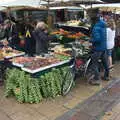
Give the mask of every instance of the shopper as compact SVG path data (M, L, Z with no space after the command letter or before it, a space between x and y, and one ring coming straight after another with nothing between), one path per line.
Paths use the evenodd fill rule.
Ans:
M15 23L8 19L4 21L5 31L5 37L6 37L8 41L10 46L13 47L17 47L15 46L19 44L18 34L17 30L16 25Z
M1 23L0 26L0 40L3 40L5 37L5 29L3 23Z
M36 54L39 54L37 55L48 53L49 40L53 39L48 35L48 30L47 25L43 22L38 22L36 26L34 33L33 31L33 36L36 42Z
M111 69L113 67L112 62L112 53L115 43L115 30L116 28L115 23L113 19L111 19L107 21L107 53L108 57L109 69Z
M34 56L36 43L35 44L36 40L35 42L32 32L35 30L36 24L38 22L34 21L33 22L32 20L30 24L26 24L25 29L25 34L26 32L25 39L25 50L29 57L30 56Z
M119 36L120 39L120 15L118 19L116 22L116 36Z
M99 59L101 59L104 66L105 71L104 74L104 79L107 80L108 80L109 74L109 72L107 60L106 50L107 52L106 37L106 23L98 17L94 17L95 23L93 26L91 37L90 43L91 41L93 48L93 52L91 56L93 66L93 70L95 74L94 78L91 82L91 84L96 85L100 85L101 81L100 73L99 68Z

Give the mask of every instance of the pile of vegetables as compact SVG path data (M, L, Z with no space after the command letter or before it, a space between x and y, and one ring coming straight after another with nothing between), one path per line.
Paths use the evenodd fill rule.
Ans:
M55 35L57 39L58 39L61 44L67 43L75 41L75 39L79 39L78 38L80 39L83 38L87 39L85 38L88 38L86 35L80 32L76 33L69 32L65 30L61 29L58 30L54 32L51 32L51 35Z
M37 78L32 77L28 74L25 73L25 72L15 68L13 69L8 69L6 75L5 95L7 97L11 96L15 96L18 102L23 103L38 103L44 98L52 97L53 98L57 96L57 95L61 95L62 84L65 77L64 77L68 68L69 67L64 67L57 69L58 68L53 68L51 71L46 73L42 75Z
M79 57L83 58L82 57L88 56L90 50L89 50L88 46L85 46L84 43L80 43L79 41L75 41L73 44L73 48L72 46L73 50L73 54L72 52L73 56Z
M9 69L8 71L7 69L6 77L5 96L9 96L14 95L16 97L17 101L19 101L21 103L25 102L34 103L32 102L36 103L40 102L42 100L42 96L40 90L39 81L36 79L31 78L30 75L25 74L25 72L23 71L18 70L20 69Z
M70 57L65 55L59 54L55 54L55 57L59 59L65 61L63 60L67 60L71 58Z

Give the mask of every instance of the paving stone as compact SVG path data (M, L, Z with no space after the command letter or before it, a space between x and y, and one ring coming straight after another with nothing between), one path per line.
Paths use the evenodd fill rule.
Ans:
M118 102L115 106L113 106L111 111L107 111L110 112L112 113L110 115L106 114L100 119L103 120L120 120L120 99L118 100L119 104Z
M73 111L74 114L71 118L71 115L69 117L69 112L64 115L60 118L55 120L61 120L67 116L67 120L86 120L90 118L90 120L97 118L96 119L96 120L100 118L103 113L111 106L114 105L114 104L116 101L114 97L118 95L120 95L119 92L120 94L120 84L117 83L120 83L120 80L116 80L118 81L114 81L110 82L108 86L99 92L95 95L86 100L84 103L76 105L78 106L76 107L72 110L71 109L71 114L72 112ZM110 102L109 97L108 98L106 97L107 98L103 97L107 95L105 94L107 90L110 90L115 92L111 94L110 95L110 96L112 99ZM91 117L91 118L89 117L90 115ZM76 114L75 112L76 110ZM109 92L108 93L109 95ZM102 99L103 98L105 99Z
M48 105L49 107L50 104L54 104L55 106L59 106L58 105L62 107L64 106L64 104L70 101L75 97L70 93L71 94L69 94L66 96L59 96L54 99L50 98L52 99L48 99L44 100L37 104L33 104L27 105L32 107L35 108L39 108L39 107Z
M92 98L92 100L96 100L107 101L113 101L117 99L118 99L118 95L114 94L114 98L112 94L111 96L108 91L103 92L105 93L99 94L99 96L96 96Z
M91 101L89 105L86 105L85 109L84 107L84 112L92 116L97 116L101 115L101 113L105 112L105 110L112 104L110 102L106 101L93 101L92 103Z
M66 113L59 117L56 117L58 118L54 120L70 120L70 118L74 116L77 112L80 112L78 111L77 111L73 109L68 112L66 112Z
M81 100L74 98L63 105L65 106L63 107L70 109L71 109L78 105L78 104L83 102L83 100L79 99Z
M48 103L50 104L43 104L38 108L36 108L36 112L37 111L51 120L53 120L59 116L62 116L60 115L68 111L69 110L59 105L57 105L53 103Z
M74 116L73 116L68 120L96 120L96 118L87 114L82 111L77 112Z
M96 90L96 93L97 91L96 89L95 91L91 90L92 89L88 89L90 88L86 86L82 87L84 86L80 86L80 88L74 91L72 92L74 92L74 96L79 99L86 99L93 95L94 93L95 95L95 92Z
M0 110L0 120L12 120L6 113Z
M37 112L30 109L29 110L25 111L27 110L24 111L24 110L11 115L11 118L14 120L48 120L48 118L44 117L46 116L40 115L41 114Z
M22 110L26 109L26 104L21 104L17 102L14 98L5 98L1 100L0 103L0 109L9 115L10 115L19 111L24 111Z

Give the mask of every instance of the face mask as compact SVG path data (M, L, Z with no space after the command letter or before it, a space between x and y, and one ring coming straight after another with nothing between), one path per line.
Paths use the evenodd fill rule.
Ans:
M103 17L100 17L100 20L103 20Z

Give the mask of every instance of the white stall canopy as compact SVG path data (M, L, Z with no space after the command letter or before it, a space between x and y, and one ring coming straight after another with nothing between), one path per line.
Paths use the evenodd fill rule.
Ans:
M40 0L0 0L0 6L7 6L5 7L12 6L32 6L37 7L41 5L39 4L47 4L47 2Z
M120 12L120 3L114 3L110 4L101 4L93 5L92 8L98 8L103 11L107 11L105 12L109 11L119 14ZM85 7L89 9L91 7L89 6L87 7Z
M71 6L69 5L75 6L79 6L81 4L93 4L104 3L100 0L42 0L48 3L50 7L51 6L55 7L56 5L56 7L63 6ZM44 4L45 3L41 3L42 5L46 5L46 3Z

